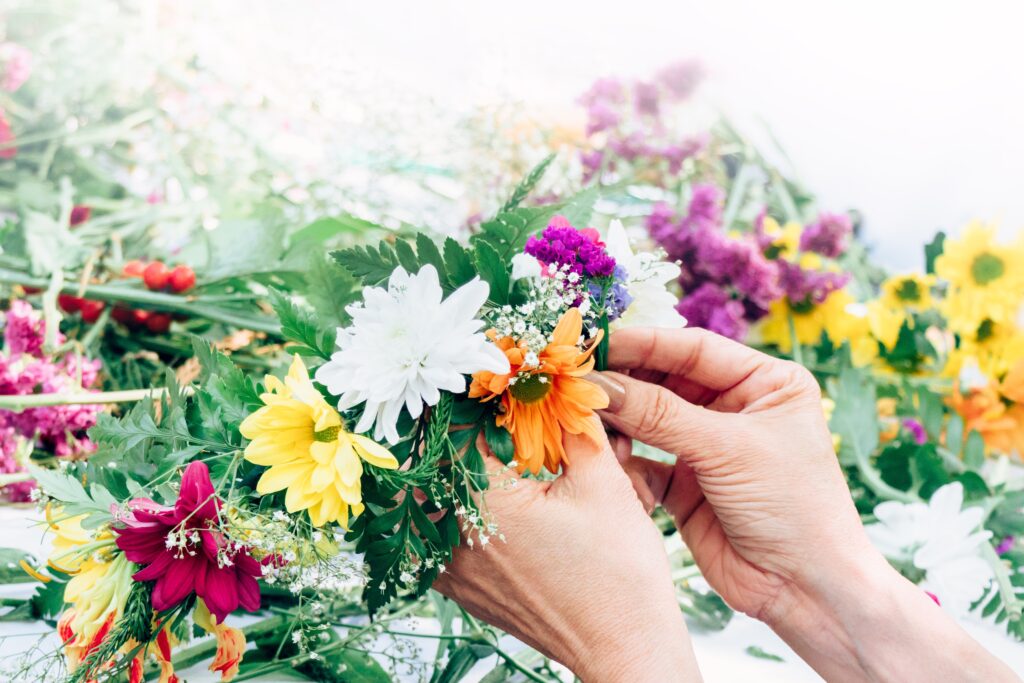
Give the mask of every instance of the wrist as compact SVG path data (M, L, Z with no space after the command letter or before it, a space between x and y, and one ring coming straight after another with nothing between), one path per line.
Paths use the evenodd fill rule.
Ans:
M865 544L849 556L787 586L765 611L764 620L803 658L827 680L910 681L914 680L1013 681L1018 680L1008 669L979 645L919 588L900 575L871 545Z
M672 611L659 614L635 610L620 615L620 620L578 642L571 656L562 661L585 683L597 683L627 681L638 683L665 683L699 681L700 677L682 613L672 604Z

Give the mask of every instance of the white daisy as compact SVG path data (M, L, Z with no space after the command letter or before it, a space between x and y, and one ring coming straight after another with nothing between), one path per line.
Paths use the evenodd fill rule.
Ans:
M509 373L508 359L479 331L484 323L476 317L489 294L489 285L477 278L459 288L444 300L436 269L427 264L412 277L401 266L392 273L387 288L364 287L363 302L348 307L353 322L348 328L338 329L337 350L329 361L317 370L316 379L339 398L339 409L345 410L364 403L364 412L353 430L360 433L374 429L374 439L396 443L400 438L396 426L403 405L414 419L420 416L424 405L433 406L439 401L442 390L460 394L467 389L466 376L484 369L496 373Z
M627 273L626 289L633 299L622 315L610 325L612 330L634 327L680 328L686 326L686 319L674 309L679 299L668 291L666 285L680 276L680 268L676 264L663 261L655 254L643 252L634 253L629 243L629 239L621 221L615 220L610 223L606 240L606 250Z
M895 562L910 563L925 574L919 586L937 597L942 606L958 616L966 613L972 603L982 597L992 579L992 569L981 555L982 546L992 535L990 531L979 529L985 513L981 507L963 508L963 487L958 481L935 490L928 503L904 503L889 501L879 504L873 512L880 522L866 526L869 537L882 553Z

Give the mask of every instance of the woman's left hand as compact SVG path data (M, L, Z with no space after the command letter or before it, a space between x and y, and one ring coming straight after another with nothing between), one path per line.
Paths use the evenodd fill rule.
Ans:
M562 476L553 481L522 480L508 473L494 477L484 497L486 509L504 539L458 549L451 563L434 587L463 606L468 612L500 628L566 666L585 681L692 681L701 680L681 611L678 606L662 538L648 516L606 440L597 445L582 437L566 435L564 444L570 460ZM486 456L491 473L501 473L502 465L492 456ZM481 438L480 452L487 452Z

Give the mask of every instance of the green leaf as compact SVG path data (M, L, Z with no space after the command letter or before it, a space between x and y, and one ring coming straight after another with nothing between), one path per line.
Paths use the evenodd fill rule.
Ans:
M342 213L336 216L320 218L294 232L289 238L289 252L320 245L338 235L343 234L355 235L365 237L368 233L387 230L381 226L370 221L364 220L347 213Z
M841 436L839 455L840 462L844 465L856 464L858 457L869 458L879 444L879 430L878 426L875 388L862 373L851 367L846 367L840 372L837 389L830 392L836 403L830 425L833 432Z
M761 659L778 662L782 662L786 661L782 657L764 650L758 646L754 645L746 647L745 652L747 655Z
M421 266L420 261L412 247L407 241L400 239L395 241L394 247L400 265L411 275L417 274Z
M935 236L931 242L925 246L924 250L925 258L925 272L932 275L935 271L935 262L938 256L942 254L946 237L945 233L940 230Z
M488 242L478 242L475 247L476 257L476 263L481 277L490 287L489 300L497 305L503 305L508 302L510 283L510 273L508 264Z
M453 287L457 287L468 282L478 275L470 252L451 237L447 237L444 242L444 258L449 281Z
M586 227L590 220L596 202L600 195L599 187L595 185L577 194L564 203L556 213L565 217L572 226L579 228Z
M904 491L910 490L913 484L910 464L914 455L919 448L916 444L908 442L894 442L886 446L876 460L876 465L883 480L889 485Z
M30 463L28 470L46 495L61 502L65 514L72 515L85 514L89 516L83 523L86 528L93 528L111 519L110 504L118 502L107 490L98 484L92 483L88 492L74 473L44 469Z
M256 217L224 220L212 231L206 233L206 241L197 240L194 244L206 246L206 267L201 270L205 279L213 281L257 273L275 272L280 269L279 255L282 254L286 227L280 216L273 210L263 210L261 215ZM203 262L198 259L188 262L199 263Z
M950 477L945 468L941 457L937 453L933 444L926 444L917 450L910 464L916 490L921 497L926 500L940 487L950 482Z
M418 259L421 265L429 264L434 266L438 273L439 280L442 284L449 280L446 265L441 253L433 240L426 233L417 233L416 238L416 246Z
M335 343L335 330L331 328L323 328L310 310L301 307L290 297L278 290L271 288L270 295L271 304L280 319L283 337L297 346L289 350L302 355L317 356L323 359L329 358L333 352Z
M964 426L963 420L959 415L955 414L950 417L947 423L946 432L946 445L949 450L958 456L962 453L964 446L963 432Z
M381 241L377 248L368 245L364 246L358 246L333 252L331 256L341 265L347 269L365 285L376 286L386 281L399 264L398 256L393 248L385 241Z
M514 445L510 434L505 428L497 426L494 420L489 419L485 423L485 438L488 446L497 458L504 464L509 464L515 457Z
M23 550L14 548L0 548L0 584L35 583L36 579L27 574L21 567L19 563L23 560L30 565L36 565L35 557Z
M308 269L304 275L307 286L305 298L315 310L323 324L336 327L347 325L350 319L345 307L362 298L359 283L351 273L336 262L320 252L314 252L310 259Z
M964 489L965 500L979 500L992 494L983 478L975 472L968 471L959 473L953 477L953 481L958 481L963 485Z
M412 500L409 506L411 517L416 529L425 540L435 547L441 547L442 541L438 531L435 525L427 516L419 504Z
M502 207L499 213L508 212L518 207L533 190L542 178L545 173L556 156L556 153L551 153L532 169L519 183L509 198Z
M977 470L981 468L985 460L985 444L984 439L979 431L973 430L969 433L963 452L964 465L973 470Z
M495 651L494 647L486 644L464 643L453 650L450 655L446 667L434 683L456 683L465 677L479 661L493 655Z

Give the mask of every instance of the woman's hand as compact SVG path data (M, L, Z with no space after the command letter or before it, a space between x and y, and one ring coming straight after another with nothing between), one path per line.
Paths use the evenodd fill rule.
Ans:
M663 542L607 444L592 444L585 438L566 435L565 447L572 461L562 476L553 481L519 479L510 474L494 478L483 500L504 541L494 540L486 546L459 549L446 571L434 586L478 617L505 630L541 652L565 664L584 681L672 682L700 680L682 615L678 607ZM489 470L499 472L502 465L489 455Z
M648 509L659 503L672 515L707 580L731 606L770 624L796 651L828 680L1017 680L1009 670L976 644L926 595L894 571L868 541L842 475L823 414L819 387L808 371L795 363L779 360L704 330L628 329L612 336L609 365L625 374L609 372L596 377L611 398L603 419L628 439L618 440L617 454ZM678 456L672 465L632 456L628 449L633 438Z

